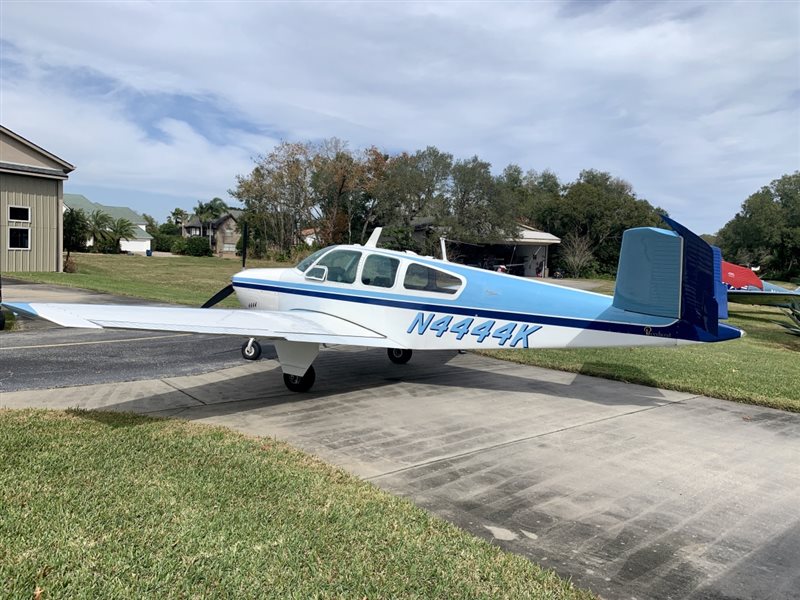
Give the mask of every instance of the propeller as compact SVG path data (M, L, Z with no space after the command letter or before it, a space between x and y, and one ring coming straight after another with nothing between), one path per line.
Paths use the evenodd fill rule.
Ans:
M208 308L212 307L226 298L234 292L234 288L232 284L230 284L223 288L203 304L201 308Z
M203 304L201 308L210 308L217 304L229 296L234 292L234 288L232 284L230 284L223 288ZM245 221L242 228L242 268L246 268L247 248L249 235L247 222Z

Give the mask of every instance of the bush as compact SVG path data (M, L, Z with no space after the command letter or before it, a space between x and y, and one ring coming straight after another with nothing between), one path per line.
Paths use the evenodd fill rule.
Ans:
M175 239L170 248L170 251L174 254L185 255L187 248L187 239L180 237L182 238Z
M174 244L184 238L174 235L169 235L161 233L158 233L153 236L152 247L153 250L163 252L172 252Z
M192 256L212 256L212 251L207 238L203 237L192 237L186 239L186 247L185 254Z
M72 257L67 257L64 261L63 268L63 272L68 273L73 273L77 272L77 265L75 261Z
M107 254L118 254L120 251L117 242L113 240L106 238L102 238L95 241L93 248L95 252Z

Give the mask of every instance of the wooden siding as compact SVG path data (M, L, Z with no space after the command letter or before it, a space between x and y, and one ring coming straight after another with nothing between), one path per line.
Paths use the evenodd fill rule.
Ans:
M62 182L58 180L2 173L0 177L0 269L4 272L27 271L59 271L61 267L61 238L62 218L60 205L62 193ZM30 250L9 250L9 228L17 225L30 228ZM30 208L30 223L9 222L8 206L22 206Z

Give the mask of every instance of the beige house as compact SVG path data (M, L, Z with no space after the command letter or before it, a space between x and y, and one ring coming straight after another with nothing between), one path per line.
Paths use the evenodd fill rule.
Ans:
M209 238L212 251L218 257L235 257L237 251L236 247L242 237L237 224L242 217L244 211L237 209L230 209L214 220L203 224L194 213L182 226L183 237L197 237L201 236Z
M76 167L1 125L0 124L0 271L6 272L27 271L41 271L60 272L63 268L63 182Z

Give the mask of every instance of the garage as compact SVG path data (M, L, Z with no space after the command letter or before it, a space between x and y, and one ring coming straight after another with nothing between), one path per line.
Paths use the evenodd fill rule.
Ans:
M42 271L58 272L62 270L63 230L63 182L76 167L1 125L0 126L0 268L3 272Z

